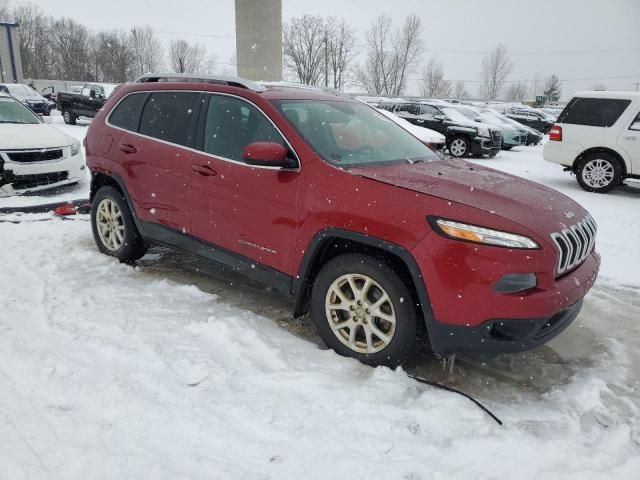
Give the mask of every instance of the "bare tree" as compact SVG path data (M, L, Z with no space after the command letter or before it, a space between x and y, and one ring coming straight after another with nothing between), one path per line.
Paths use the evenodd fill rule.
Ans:
M391 17L385 16L378 17L366 35L367 57L364 64L357 70L357 81L371 94L382 94L396 96L401 95L406 87L407 76L414 68L423 45L421 37L422 29L420 18L415 15L409 15L406 20L404 26L393 33Z
M421 95L425 97L446 97L451 95L452 86L450 81L446 80L442 64L433 56L429 61L427 65L423 70L421 82Z
M481 81L481 94L486 99L494 100L498 98L501 92L506 79L513 69L513 65L509 58L506 45L500 44L482 61L482 67L480 75Z
M543 92L547 99L554 102L559 100L561 96L561 83L559 78L555 75L551 75L551 76L547 78Z
M130 39L131 50L135 61L135 66L134 75L137 76L147 73L161 70L163 62L164 52L161 41L155 31L149 25L139 27L135 27L131 30Z
M591 90L596 91L605 91L607 90L607 86L603 83L595 83L591 88Z
M283 27L283 52L285 59L285 66L291 70L299 82L310 85L318 85L323 78L325 67L325 47L328 45L324 20L319 16L306 15L293 19Z
M169 66L174 72L183 73L204 73L206 58L206 52L205 48L197 44L192 44L182 39L170 41L169 52Z
M325 85L332 84L333 88L339 90L343 89L345 84L347 73L355 55L355 48L357 43L357 39L355 29L343 19L339 20L334 17L329 17L325 24L325 53L327 57L325 61L328 72L325 72Z
M80 80L84 79L89 75L91 70L88 60L90 58L89 51L89 36L87 28L70 18L63 17L55 21L51 27L51 40L56 57L53 71L57 78L64 80Z
M23 72L24 76L28 78L50 78L54 76L53 67L55 56L50 39L51 28L54 18L45 16L41 9L32 3L20 3L13 11L13 17L20 25L18 32L18 40Z
M92 64L92 76L94 80L112 83L125 83L133 78L136 65L128 33L114 31L112 32L102 32L92 38L92 46L91 50Z
M527 95L528 88L526 82L515 82L510 84L506 91L505 96L506 101L522 101L526 99Z
M10 19L10 13L9 4L8 0L0 0L0 21L9 21Z
M460 80L456 82L455 87L453 92L453 96L457 99L464 99L469 97L470 96L467 90L466 89L464 81Z

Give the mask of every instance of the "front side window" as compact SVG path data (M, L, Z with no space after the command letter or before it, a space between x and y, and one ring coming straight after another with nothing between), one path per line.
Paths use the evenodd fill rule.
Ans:
M7 97L0 97L0 124L5 124L9 123L18 124L37 124L41 123L40 119L29 109L21 103L13 98Z
M114 126L122 128L126 130L137 132L143 107L148 95L147 93L140 93L138 94L132 94L127 96L118 104L109 117L109 123Z
M611 127L618 119L630 104L631 100L619 99L589 98L574 97L567 105L558 118L558 123L572 124L588 126L603 127Z
M438 111L434 108L428 105L422 105L420 109L420 112L422 116L429 118L434 118L437 114L438 116Z
M633 122L629 128L629 130L640 131L640 112L636 117Z
M359 166L369 166L398 163L413 163L419 161L434 161L440 159L435 153L397 124L367 105L357 103L336 101L285 100L273 101L276 107L298 133L315 152L328 163L344 168Z
M211 94L207 110L203 138L203 150L207 153L220 157L240 162L244 161L243 151L247 145L257 142L271 142L286 146L284 139L269 120L256 107L238 98Z
M195 139L195 134L197 119L203 95L196 92L158 92L150 95L143 109L139 127L139 133L168 142L185 146L192 146Z

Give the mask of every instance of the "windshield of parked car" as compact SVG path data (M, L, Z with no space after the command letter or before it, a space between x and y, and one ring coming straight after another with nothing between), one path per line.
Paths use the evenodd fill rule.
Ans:
M34 90L26 85L18 84L6 84L7 89L9 93L13 96L17 98L22 99L29 97L37 97L40 95Z
M338 101L283 100L273 102L291 125L314 150L327 162L343 168L400 163L414 163L422 161L435 161L440 159L435 153L416 138L394 122L367 105L357 103Z
M35 114L21 103L13 98L9 97L0 96L0 124L5 124L9 123L16 124L38 124L42 122Z
M451 107L446 107L441 109L442 111L450 120L464 123L468 123L470 122L469 118L468 118L455 108Z

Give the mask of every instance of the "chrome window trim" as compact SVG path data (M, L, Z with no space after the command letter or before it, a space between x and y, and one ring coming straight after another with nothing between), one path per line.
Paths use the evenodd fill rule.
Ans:
M157 141L164 144L180 148L184 150L213 158L219 160L253 169L258 169L278 171L297 172L301 172L301 162L299 156L287 138L278 127L262 109L252 101L237 95L227 93L185 89L173 90L161 90L138 90L128 93L118 100L105 119L105 124L110 127L127 133L147 139ZM199 93L205 95L217 95L235 98L250 104L268 120L284 140L295 157L297 167L284 167L262 166L250 165L244 162L214 155L204 151L149 136L114 125L110 121L111 116L122 101L130 95L141 94L163 93L170 92L178 93L182 92L193 93Z

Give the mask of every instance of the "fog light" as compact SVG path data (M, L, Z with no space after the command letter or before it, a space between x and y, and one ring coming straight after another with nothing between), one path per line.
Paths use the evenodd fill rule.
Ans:
M494 289L496 293L506 294L511 293L519 293L537 287L537 276L533 273L526 273L524 274L508 274L502 277L502 278L496 285Z

